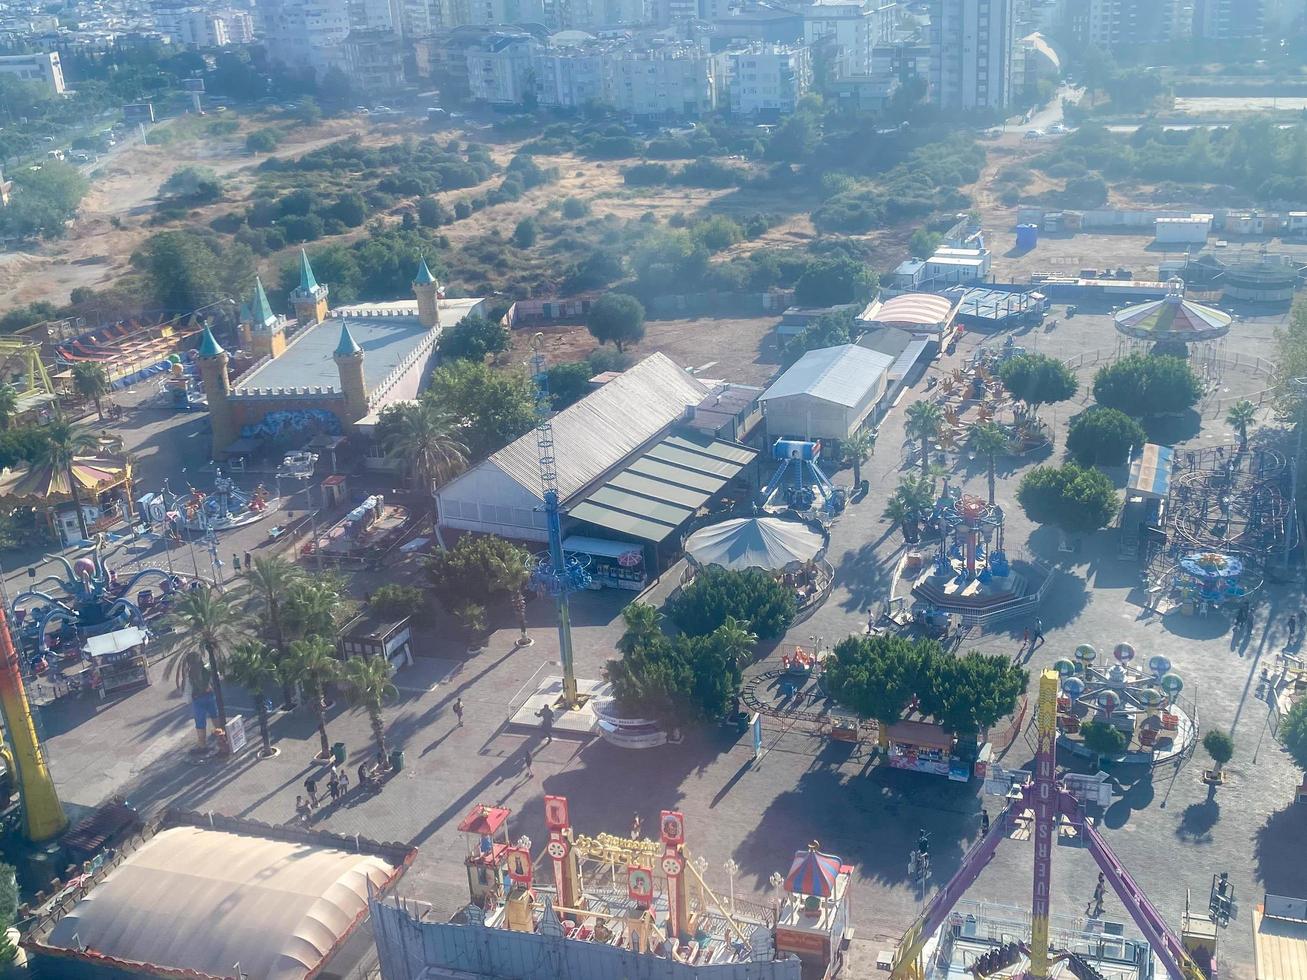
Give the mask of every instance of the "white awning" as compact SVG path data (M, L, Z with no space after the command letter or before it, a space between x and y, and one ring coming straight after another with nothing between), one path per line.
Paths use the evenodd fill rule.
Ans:
M626 541L616 541L577 535L571 535L563 540L562 545L564 551L603 557L618 558L633 551L643 554L642 546L638 543Z
M138 627L132 626L121 630L88 638L83 649L89 655L98 657L122 652L143 644L147 638L146 632Z

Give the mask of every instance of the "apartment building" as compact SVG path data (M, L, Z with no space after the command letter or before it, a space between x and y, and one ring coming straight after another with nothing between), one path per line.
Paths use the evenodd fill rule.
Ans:
M535 38L524 34L497 34L489 37L483 46L468 48L466 58L469 95L472 99L493 104L521 104L524 100L529 86L534 87L534 59L542 47Z
M565 46L541 48L532 61L537 101L540 105L573 108L606 104L611 82L608 61L603 51L587 46Z
M931 101L942 108L953 110L1001 109L1009 105L1012 96L1011 81L1014 36L1013 0L931 0L929 35L931 51Z
M866 3L835 0L822 0L803 7L804 43L811 48L824 44L833 44L836 58L834 74L838 77L864 76L872 73L873 50L879 44L888 44L892 22L891 14L895 5L872 0Z
M797 103L811 86L810 50L804 45L773 45L752 45L742 50L725 52L730 110L736 115L774 119L794 111Z
M1221 41L1260 38L1265 28L1264 9L1264 0L1193 0L1193 37L1208 40Z
M643 117L696 117L714 111L725 96L725 60L723 56L711 53L704 47L687 43L646 50L616 50L611 57L612 83L608 103L617 111Z
M261 0L258 9L261 30L269 57L287 68L312 71L319 76L330 67L339 65L343 56L341 47L351 28L349 0Z
M233 9L211 9L200 7L156 9L154 15L155 24L159 31L177 44L190 47L220 47L229 45L250 43L254 38L253 19L247 11Z
M54 52L18 55L0 56L0 74L14 76L22 80L40 84L56 95L63 94L66 88L59 54Z

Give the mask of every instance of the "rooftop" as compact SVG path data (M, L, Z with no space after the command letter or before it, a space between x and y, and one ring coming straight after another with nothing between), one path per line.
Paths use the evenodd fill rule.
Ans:
M856 406L894 362L894 357L855 345L850 344L809 351L777 379L759 399L765 401L798 395L805 395L849 407Z
M427 337L429 330L418 321L415 300L383 303L361 304L334 309L328 319L298 333L281 355L262 364L235 385L235 389L310 387L339 388L339 374L333 358L345 328L364 354L364 379L370 393ZM440 300L441 326L448 328L461 321L481 300L473 298Z
M858 318L865 321L884 323L904 323L918 325L933 325L946 321L953 308L953 302L946 297L925 293L906 293L883 302L873 300Z
M98 965L139 964L181 972L198 978L229 977L237 961L243 974L268 980L297 980L316 973L366 915L369 892L381 892L395 881L416 853L412 849L216 816L212 830L203 814L170 813L100 878L63 918L39 927L28 944L41 957L89 960Z

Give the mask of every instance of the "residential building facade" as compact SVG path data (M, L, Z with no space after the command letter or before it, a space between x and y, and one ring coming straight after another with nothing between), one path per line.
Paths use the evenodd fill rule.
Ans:
M258 8L261 29L269 57L287 68L312 71L319 76L331 67L339 65L342 45L350 30L350 12L347 0L262 0Z
M1013 0L931 0L929 34L932 58L930 96L935 105L951 110L1004 109L1011 101L1011 79L1014 36Z
M886 29L881 7L878 3L840 2L818 2L803 7L804 42L811 48L823 44L831 46L835 61L833 73L835 77L865 76L872 73L872 51Z
M45 52L33 54L0 56L0 74L14 76L22 80L41 84L53 94L62 95L66 89L60 58L58 52Z
M729 103L732 113L743 116L775 118L793 112L799 100L809 89L812 80L809 50L805 45L755 45L745 49L726 53L729 88Z
M497 34L490 37L484 47L469 48L466 55L469 96L473 99L494 104L522 104L534 73L533 61L542 46L535 38L528 35L511 35Z
M609 104L618 111L644 117L699 116L714 111L725 94L725 59L701 46L687 43L640 51L616 50L611 57L612 77Z
M1222 41L1261 38L1264 28L1264 0L1193 0L1193 37L1207 40Z

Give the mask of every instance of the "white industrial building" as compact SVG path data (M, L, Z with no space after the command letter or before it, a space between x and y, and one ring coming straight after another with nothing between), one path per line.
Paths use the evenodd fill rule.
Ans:
M65 84L59 53L54 52L32 54L0 56L0 74L15 76L19 79L43 85L53 94L64 94Z
M1213 214L1192 214L1184 217L1158 217L1155 222L1155 241L1160 244L1205 244L1211 231Z
M931 288L964 283L985 281L990 273L992 259L990 251L984 247L960 247L942 246L926 261L922 279L922 283L929 283Z
M809 351L777 379L761 396L769 438L786 437L844 440L865 424L886 392L890 369L896 360L894 356L851 344Z
M732 441L733 423L749 415L750 398L741 403L730 386L713 388L689 374L661 353L654 353L552 418L555 463L560 501L568 510L566 532L648 543L656 549L746 468L757 452ZM547 540L536 431L527 434L440 488L436 495L439 523L443 528L496 534L510 539L539 542ZM729 393L730 411L721 403Z

